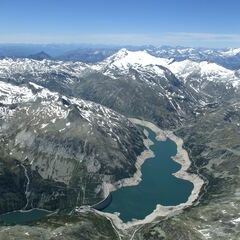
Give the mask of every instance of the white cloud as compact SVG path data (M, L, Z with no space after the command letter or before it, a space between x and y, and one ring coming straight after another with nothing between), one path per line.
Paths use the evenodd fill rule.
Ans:
M27 34L9 35L7 36L1 35L0 39L0 43L81 43L104 44L114 44L127 45L125 44L136 45L150 44L157 45L178 45L189 46L230 47L240 47L240 34L225 34L203 33L172 32L157 34L131 34L127 33L111 34L93 34L71 35L37 35Z
M224 34L204 33L190 33L180 32L178 33L168 33L164 34L163 38L165 42L168 42L174 44L187 45L202 46L221 47L232 46L236 46L240 47L240 34Z

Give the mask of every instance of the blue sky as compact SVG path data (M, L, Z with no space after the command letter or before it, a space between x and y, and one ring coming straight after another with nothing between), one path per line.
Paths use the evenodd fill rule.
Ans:
M144 44L167 45L203 46L218 47L240 47L240 0L0 0L0 43L66 43L123 44L140 45Z

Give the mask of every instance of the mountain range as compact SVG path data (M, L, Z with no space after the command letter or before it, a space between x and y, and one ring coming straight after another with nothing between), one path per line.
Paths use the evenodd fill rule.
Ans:
M102 61L120 50L120 49L125 48L131 51L140 51L145 50L152 55L164 58L175 58L177 61L189 59L197 62L202 61L214 62L226 68L234 70L239 69L240 49L238 48L225 48L221 49L205 48L182 47L182 46L175 47L167 46L160 46L158 47L150 45L140 46L110 46L104 45L58 44L0 44L0 57L3 58L7 57L16 58L31 58L42 53L48 56L47 58L51 57L51 59L67 61L79 61L87 63L94 63Z
M121 179L132 176L136 170L135 164L137 157L145 148L143 143L145 138L142 129L130 122L128 118L137 118L149 121L166 130L173 130L176 135L183 138L185 147L189 153L192 165L189 171L201 175L205 181L205 187L201 197L195 205L177 216L143 226L135 236L137 240L175 239L176 234L172 229L178 230L178 239L205 239L210 236L216 239L227 239L229 231L238 240L240 226L235 223L239 217L239 165L240 147L239 142L240 122L240 49L218 49L156 47L145 46L132 48L98 50L71 52L58 58L41 51L37 54L30 54L24 57L3 57L0 61L0 133L1 137L0 150L0 181L1 185L0 202L2 213L19 209L41 208L64 211L83 205L93 205L104 198L103 183L107 181L113 183ZM64 237L64 228L69 220L72 239L77 239L78 232L85 231L86 239L99 239L101 224L108 230L101 239L118 239L111 224L94 213L83 213L84 223L78 224L79 216L69 217L53 217L53 222L59 224L48 226L42 221L27 231L49 231L57 225ZM9 230L13 234L19 229L16 225ZM124 239L128 239L131 234L127 232ZM79 61L81 55L85 60ZM95 223L96 229L91 229Z

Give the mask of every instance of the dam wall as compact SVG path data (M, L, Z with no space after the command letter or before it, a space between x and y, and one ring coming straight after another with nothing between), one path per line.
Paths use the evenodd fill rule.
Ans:
M107 197L98 203L95 204L91 206L93 208L100 211L106 208L111 204L112 200L112 195L110 192Z

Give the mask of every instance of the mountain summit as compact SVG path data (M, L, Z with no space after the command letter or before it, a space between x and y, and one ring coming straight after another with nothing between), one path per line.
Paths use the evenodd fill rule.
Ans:
M48 59L49 60L53 58L50 56L50 55L43 51L42 51L40 52L39 52L35 54L29 55L28 58L36 60L41 60Z
M118 68L126 69L130 67L132 65L138 65L145 66L154 64L155 65L156 65L166 66L173 60L164 58L156 57L150 54L146 51L145 50L141 51L130 51L124 48L120 50L115 54L111 56L104 61L103 61L105 64L114 66Z

